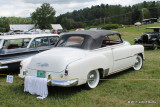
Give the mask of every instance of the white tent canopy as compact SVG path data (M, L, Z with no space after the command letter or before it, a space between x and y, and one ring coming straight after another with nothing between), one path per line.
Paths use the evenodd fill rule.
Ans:
M52 28L55 30L63 30L62 26L59 24L51 24Z
M11 24L13 25L8 25L10 26L10 30L13 31L19 30L22 31L27 31L34 28L35 26L35 24Z
M35 24L10 24L12 25L8 25L10 26L10 30L13 31L19 30L22 31L28 31L32 29L35 29ZM57 30L63 30L62 26L59 24L51 24L52 28L52 29Z

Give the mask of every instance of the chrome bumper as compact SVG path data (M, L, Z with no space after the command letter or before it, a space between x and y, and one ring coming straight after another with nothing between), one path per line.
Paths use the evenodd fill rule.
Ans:
M21 74L18 74L18 77L21 78L25 78L25 76Z
M68 81L64 80L55 80L51 79L53 80L48 80L48 85L55 86L65 87L69 87L78 85L78 80L66 80Z
M0 69L7 69L9 67L7 66L0 66Z
M78 79L70 80L58 80L48 79L48 86L55 86L64 87L68 87L77 86L78 84ZM23 79L25 78L25 75L19 74L18 75L19 77Z

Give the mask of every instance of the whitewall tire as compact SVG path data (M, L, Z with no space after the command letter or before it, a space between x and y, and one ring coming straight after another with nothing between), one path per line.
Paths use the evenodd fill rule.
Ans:
M137 54L135 65L133 67L134 70L140 70L142 68L143 62L142 56L138 55Z
M92 89L96 87L98 85L100 77L99 71L97 70L92 70L94 71L90 71L87 76L87 79L86 86L88 89Z

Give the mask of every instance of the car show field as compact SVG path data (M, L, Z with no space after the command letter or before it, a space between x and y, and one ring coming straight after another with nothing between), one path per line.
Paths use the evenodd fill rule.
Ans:
M158 106L160 103L160 84L160 59L160 48L156 50L154 50L146 48L145 51L145 62L144 60L143 66L141 70L135 71L133 69L129 69L119 73L112 75L106 77L101 79L98 86L94 89L88 90L82 85L83 86L70 87L66 88L58 87L48 87L49 93L48 97L43 100L40 100L36 99L37 95L30 95L29 93L25 93L24 90L24 80L20 79L17 75L14 75L14 82L12 83L6 83L6 75L1 75L0 73L0 104L2 107L9 106L25 106L23 107L32 106L51 106L62 107L60 106L69 107L67 106L73 107L77 106L78 107L83 107L81 106L89 107L93 106L94 107L101 106L99 107L110 106L137 106L139 107L144 106L148 107L153 106ZM145 28L148 27L153 27L160 26L160 24L153 24L149 25L143 25L140 27L140 31L137 31L137 27L126 28L116 29L114 30L119 32L123 35L122 37L125 41L129 41L132 45L134 42L134 38L139 37L145 32Z

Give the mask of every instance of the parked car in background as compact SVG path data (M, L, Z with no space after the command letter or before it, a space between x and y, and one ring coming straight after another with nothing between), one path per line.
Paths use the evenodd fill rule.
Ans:
M3 35L2 31L1 33L0 31L0 35Z
M43 31L42 30L38 29L32 29L23 33L26 34L39 34Z
M83 28L79 28L74 31L77 31L86 30Z
M91 28L88 30L101 30L103 28Z
M44 78L44 77L48 78L48 85L65 87L76 86L80 85L85 84L87 88L94 88L98 85L100 77L104 77L124 70L129 68L133 68L135 70L139 70L141 69L144 57L144 47L141 45L132 45L128 42L123 40L118 32L114 31L104 30L94 30L96 31L88 30L82 31L75 31L67 33L61 36L59 40L56 44L54 48L38 54L32 57L25 59L21 62L21 68L19 76L21 78L28 76Z
M36 54L42 51L44 51L53 48L56 42L59 38L59 35L55 34L38 34L34 35L16 35L4 36L0 36L0 72L4 72L13 70L13 71L18 69L20 65L19 66L20 61L21 61L26 58Z
M133 43L137 44L141 44L146 47L150 47L155 50L156 48L157 50L160 45L160 27L147 27L146 29L146 33L144 34L139 38L135 38L134 40L135 42Z

